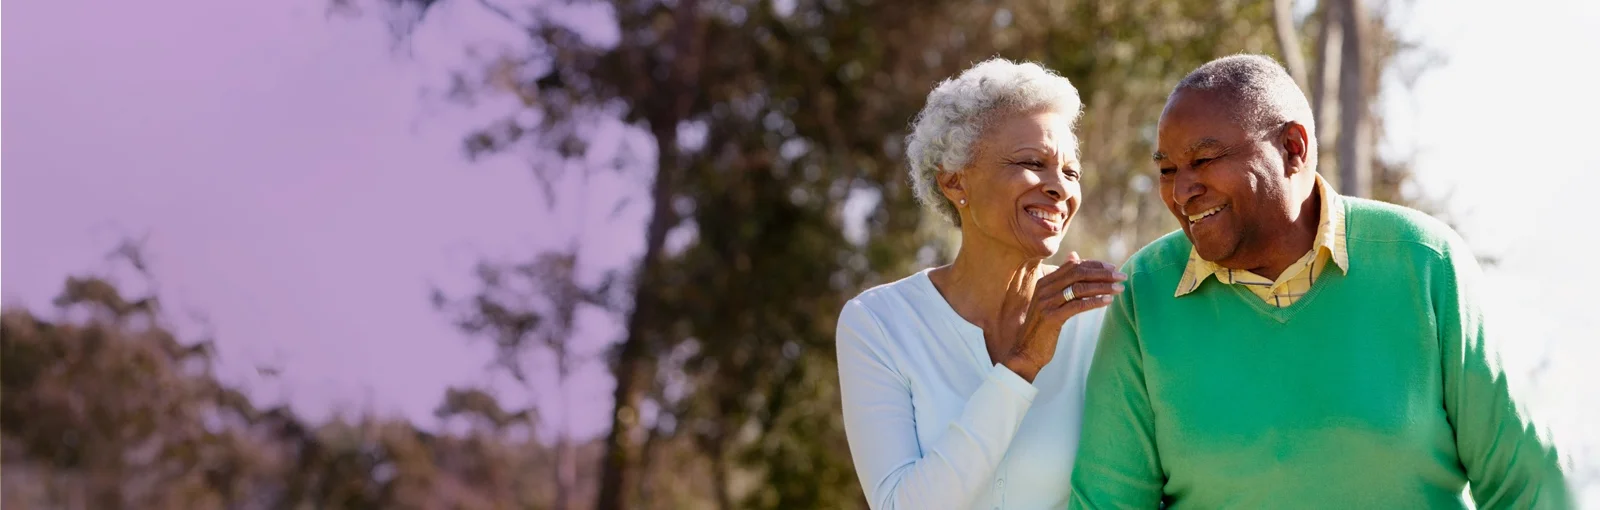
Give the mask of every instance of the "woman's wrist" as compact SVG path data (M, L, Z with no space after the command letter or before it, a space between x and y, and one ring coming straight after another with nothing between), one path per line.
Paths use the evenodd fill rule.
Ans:
M1004 359L1001 363L1014 373L1031 384L1034 380L1041 368L1039 364L1033 362L1025 356L1021 354L1013 354Z

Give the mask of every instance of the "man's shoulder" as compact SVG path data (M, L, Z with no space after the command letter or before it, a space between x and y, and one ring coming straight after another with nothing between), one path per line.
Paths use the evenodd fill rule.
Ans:
M1137 250L1124 265L1122 271L1131 276L1139 274L1159 272L1163 270L1182 271L1183 265L1187 263L1192 251L1192 245L1181 229L1168 233Z
M1453 228L1443 221L1419 210L1399 205L1374 200L1342 196L1347 208L1346 223L1348 241L1352 243L1407 243L1423 246L1442 256L1468 252L1461 237Z

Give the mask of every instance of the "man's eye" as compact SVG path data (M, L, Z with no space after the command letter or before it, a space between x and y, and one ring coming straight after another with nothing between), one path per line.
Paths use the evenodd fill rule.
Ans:
M1044 168L1044 163L1039 161L1025 161L1020 164L1032 168Z
M1164 176L1172 175L1177 171L1176 167L1159 167L1159 173Z
M1199 167L1204 165L1214 160L1216 158L1201 158L1193 161L1192 166Z

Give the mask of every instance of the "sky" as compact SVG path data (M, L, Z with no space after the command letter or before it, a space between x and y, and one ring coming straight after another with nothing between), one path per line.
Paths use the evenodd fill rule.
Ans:
M0 289L6 302L42 308L67 275L108 270L103 256L121 237L145 235L165 303L176 312L201 311L215 329L226 375L268 399L287 399L312 417L365 407L426 422L447 385L505 384L485 369L489 348L466 340L426 301L431 284L459 294L471 289L470 268L481 257L511 259L577 239L592 270L637 254L645 175L625 172L561 189L566 202L547 208L527 170L513 156L472 164L459 151L460 136L497 105L466 110L438 99L437 87L461 45L425 44L413 54L396 53L375 19L327 19L323 0L256 2L157 0L137 3L53 0L8 3L0 35L4 64L3 153L0 157ZM1578 62L1600 48L1600 4L1578 0L1531 0L1514 7L1484 0L1419 0L1397 20L1448 60L1422 77L1412 92L1392 95L1381 105L1392 126L1391 153L1413 155L1422 192L1444 197L1472 245L1502 261L1487 271L1488 294L1505 327L1522 333L1507 350L1507 367L1524 372L1546 359L1534 406L1547 411L1590 458L1600 454L1600 410L1600 376L1588 366L1600 357L1600 319L1590 310L1600 278L1579 260L1595 246L1584 194L1600 187L1600 152L1589 150L1600 105L1592 96L1593 71ZM611 387L598 363L589 362L571 384L573 431L603 431ZM440 30L492 40L481 18L463 11L445 16ZM592 314L581 325L589 338L615 338L616 327ZM281 379L265 379L252 369L260 363L284 367ZM638 198L610 219L611 198Z
M1529 373L1542 361L1549 364L1531 383L1532 409L1549 422L1596 477L1600 473L1600 375L1592 368L1600 356L1600 317L1593 312L1593 289L1600 288L1600 275L1584 269L1584 256L1596 250L1589 193L1600 188L1600 153L1589 149L1598 133L1591 121L1600 115L1600 103L1593 94L1594 69L1573 64L1572 56L1600 49L1600 33L1592 29L1600 19L1600 3L1575 0L1549 0L1519 4L1515 9L1491 2L1420 2L1413 16L1429 43L1448 52L1448 64L1424 76L1411 97L1390 104L1392 115L1412 114L1404 135L1415 148L1422 186L1450 195L1450 210L1462 222L1462 232L1480 253L1501 257L1499 265L1486 270L1486 296L1507 340L1502 351L1507 371ZM1600 507L1600 480L1593 480L1585 506Z
M375 18L327 19L322 0L238 3L203 0L162 0L140 4L78 0L8 3L3 29L4 101L3 197L0 201L4 300L42 309L68 275L114 270L102 256L124 237L144 237L165 304L193 336L206 332L188 313L203 312L218 339L224 374L269 400L288 399L311 417L364 409L403 414L427 424L447 385L505 384L484 370L491 351L468 341L427 301L432 284L460 296L473 288L470 271L479 258L511 260L561 245L585 231L584 261L613 266L639 249L630 229L644 211L639 200L612 223L574 199L553 209L545 206L530 175L514 157L474 164L463 160L459 140L483 119L440 99L437 86L460 53L397 52ZM573 386L575 401L609 401L610 385L597 363L587 363ZM602 176L589 184L591 193L630 196L647 180L639 175ZM590 431L605 426L598 404L573 425ZM280 379L259 378L258 364L282 367ZM471 17L445 16L446 25L471 26ZM132 272L115 271L121 282L138 283ZM608 336L603 325L590 328L594 336ZM585 192L573 184L564 193Z

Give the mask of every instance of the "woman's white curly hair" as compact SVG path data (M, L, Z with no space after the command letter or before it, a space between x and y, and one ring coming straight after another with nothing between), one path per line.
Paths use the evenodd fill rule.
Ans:
M1003 58L991 58L972 67L953 78L943 81L929 94L925 108L916 116L907 144L910 175L916 197L924 205L959 226L960 222L956 209L942 194L936 180L941 170L959 172L969 164L973 145L996 114L1039 111L1044 110L1068 115L1069 128L1075 125L1082 110L1082 104L1077 90L1069 80L1032 62L1017 63ZM1078 146L1074 136L1073 151Z

